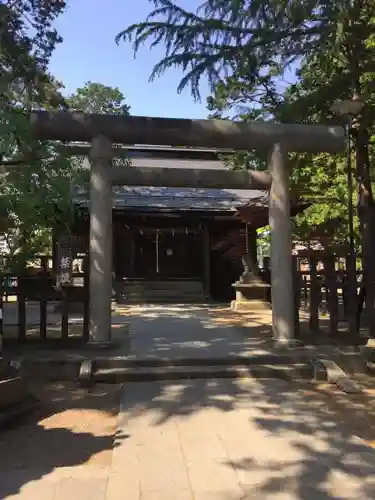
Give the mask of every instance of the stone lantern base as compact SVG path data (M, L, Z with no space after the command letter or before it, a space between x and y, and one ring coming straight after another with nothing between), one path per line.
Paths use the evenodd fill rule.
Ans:
M270 289L270 285L267 284L256 278L253 278L250 282L245 282L237 281L232 285L236 291L236 299L231 302L231 309L237 311L249 311L270 310L271 306L267 299Z

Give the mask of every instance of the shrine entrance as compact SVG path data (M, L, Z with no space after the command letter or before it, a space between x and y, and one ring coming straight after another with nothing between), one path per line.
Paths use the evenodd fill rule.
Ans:
M187 278L195 278L201 275L201 267L200 262L196 260L196 251L202 245L198 234L183 228L176 228L164 230L150 228L141 230L135 234L134 249L135 254L134 271L134 276L154 279Z
M112 257L112 185L192 188L269 190L269 221L271 228L271 246L272 326L274 339L279 342L290 342L295 336L295 315L293 285L291 217L288 158L288 152L337 153L345 150L345 136L343 128L320 125L303 125L264 123L260 122L246 123L221 120L198 120L86 114L65 111L53 112L38 111L31 113L31 123L37 139L62 141L71 145L63 146L67 155L90 155L91 164L90 177L90 199L89 276L90 298L89 333L91 342L106 343L111 339ZM127 148L119 148L118 144L160 146L161 156L168 153L167 145L177 150L182 145L196 154L198 148L216 148L217 152L225 153L238 151L261 150L268 152L268 172L241 170L215 170L134 167L128 168L112 166L113 156L128 156ZM173 252L166 252L158 266L178 265ZM146 253L150 253L151 241L145 242ZM85 142L90 142L91 146L81 146ZM166 244L165 251L171 248Z

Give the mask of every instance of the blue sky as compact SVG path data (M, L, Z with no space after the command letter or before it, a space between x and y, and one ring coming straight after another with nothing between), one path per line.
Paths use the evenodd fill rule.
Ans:
M201 88L202 102L195 104L188 88L181 94L177 94L177 87L182 75L178 69L170 70L161 77L149 84L149 77L153 67L164 55L164 46L159 46L152 50L145 48L140 50L135 60L131 44L122 42L117 46L114 39L117 34L131 24L143 21L153 8L150 0L107 0L107 4L101 0L70 0L68 10L56 21L56 28L65 41L58 46L52 57L50 68L53 75L66 85L65 93L71 93L89 81L100 83L119 88L126 97L133 115L196 118L206 118L208 113L205 104L205 99L208 95L208 85L203 83ZM190 10L195 10L204 0L179 0L179 4ZM290 81L295 79L290 73L286 78Z
M65 40L56 50L51 60L50 69L53 75L65 84L67 93L74 92L77 87L83 86L86 81L98 82L110 86L119 87L126 97L133 115L161 116L195 118L205 118L207 114L204 97L208 94L208 88L202 88L202 103L194 103L188 89L179 96L176 89L182 74L177 70L171 70L151 84L148 80L153 67L163 56L163 47L158 47L151 51L146 48L140 52L134 61L131 45L122 43L118 47L114 40L117 33L132 23L144 20L153 5L147 0L108 0L106 4L101 0L70 0L68 10L56 21L56 28ZM185 0L185 6L194 10L201 3L196 0Z

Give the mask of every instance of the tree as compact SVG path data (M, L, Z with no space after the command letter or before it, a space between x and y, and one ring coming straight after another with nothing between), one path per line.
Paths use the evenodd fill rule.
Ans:
M91 113L129 115L130 110L130 106L125 103L125 98L122 92L116 87L111 87L98 83L90 82L86 82L84 87L78 88L75 93L69 96L67 100L70 109Z
M67 99L68 106L72 110L80 111L90 113L107 114L111 114L128 116L130 113L130 106L126 102L124 94L116 87L111 87L98 83L90 82L86 82L84 87L78 88L75 93L70 95ZM130 166L130 160L123 157L120 158L116 157L113 160L113 165L118 166ZM87 175L83 186L87 190ZM75 161L79 161L82 168L82 159L75 158ZM83 172L88 172L84 168Z
M54 154L49 144L36 141L31 134L29 123L29 111L33 108L56 108L64 103L60 90L61 86L48 72L48 63L55 46L62 41L53 26L53 21L65 10L65 2L61 0L50 2L27 0L1 2L0 8L0 209L0 219L3 232L8 238L14 260L24 260L29 253L30 247L35 247L37 252L45 246L46 241L40 220L47 224L51 216L50 197L46 196L48 167L59 160L58 155ZM55 179L49 175L49 182L56 183Z
M61 96L49 84L54 82L47 70L50 57L55 47L62 39L53 27L54 20L64 12L67 3L63 0L56 0L52 2L28 0L4 0L0 6L0 69L1 73L0 94L2 109L13 111L14 98L25 97L24 102L18 104L25 105L27 100L29 105L40 102L49 102L53 106L60 104Z
M88 171L83 158L67 158L60 154L53 143L45 142L32 147L34 152L37 147L38 154L34 162L7 171L5 181L2 186L2 194L0 208L6 216L8 228L3 228L3 233L7 238L12 256L23 261L49 248L50 244L51 228L58 226L67 231L73 220L72 200L75 190L87 190ZM130 108L125 103L125 99L119 89L105 86L101 84L88 82L87 84L65 99L65 107L86 112L128 114ZM22 138L28 137L27 144L31 144L32 138L28 132L27 127ZM124 159L118 159L117 164L128 164Z
M53 22L65 9L66 3L61 0L51 2L28 0L2 2L0 6L0 161L0 232L6 237L10 251L8 260L11 264L22 265L24 261L50 248L51 227L58 225L69 226L72 219L72 186L84 186L85 174L80 159L68 159L60 154L53 143L46 141L36 141L31 132L29 124L29 113L31 109L66 109L69 105L61 92L63 85L55 80L48 72L49 59L56 45L63 41L53 26ZM88 112L96 102L96 112L103 112L106 105L108 112L127 112L127 107L122 105L123 97L118 90L96 84L81 89L75 97L77 106Z
M153 68L152 79L175 65L184 71L178 90L190 85L193 96L199 98L199 84L203 74L207 77L215 97L213 106L220 114L235 103L241 107L251 105L250 113L246 112L247 118L275 119L281 122L291 120L302 123L325 120L330 116L330 105L337 99L359 96L365 99L366 107L362 115L357 117L354 128L355 135L356 174L358 186L358 212L362 234L366 284L372 334L375 335L374 291L375 273L375 209L370 176L369 134L374 122L373 102L375 93L369 82L373 81L375 53L374 25L375 19L375 2L366 0L351 2L344 0L302 0L298 2L287 0L207 0L195 13L186 11L171 0L153 0L154 9L144 22L130 26L117 36L117 40L126 39L133 41L135 52L147 42L153 46L163 43L166 49L165 57ZM301 81L296 85L286 85L287 89L280 91L286 72L293 63L301 67L298 76ZM320 164L323 177L328 158L321 155L314 159L314 167ZM301 168L301 177L311 181L317 177L312 168L310 174ZM338 171L331 158L330 173ZM304 165L312 159L303 155Z
M71 110L81 111L89 113L107 114L111 114L128 116L130 113L130 106L126 102L124 94L116 87L112 87L93 82L86 82L84 87L78 88L75 93L70 95L67 99L67 102ZM130 165L130 161L125 158L114 158L112 163L116 166L126 166Z

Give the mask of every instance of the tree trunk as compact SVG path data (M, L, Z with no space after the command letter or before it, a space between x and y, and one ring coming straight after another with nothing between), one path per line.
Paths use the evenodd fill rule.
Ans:
M356 171L358 186L358 213L362 235L362 245L364 273L364 283L366 290L366 308L369 325L369 333L371 337L375 338L375 310L374 306L375 294L375 206L371 185L369 153L368 151L369 137L366 128L360 124L356 134Z

